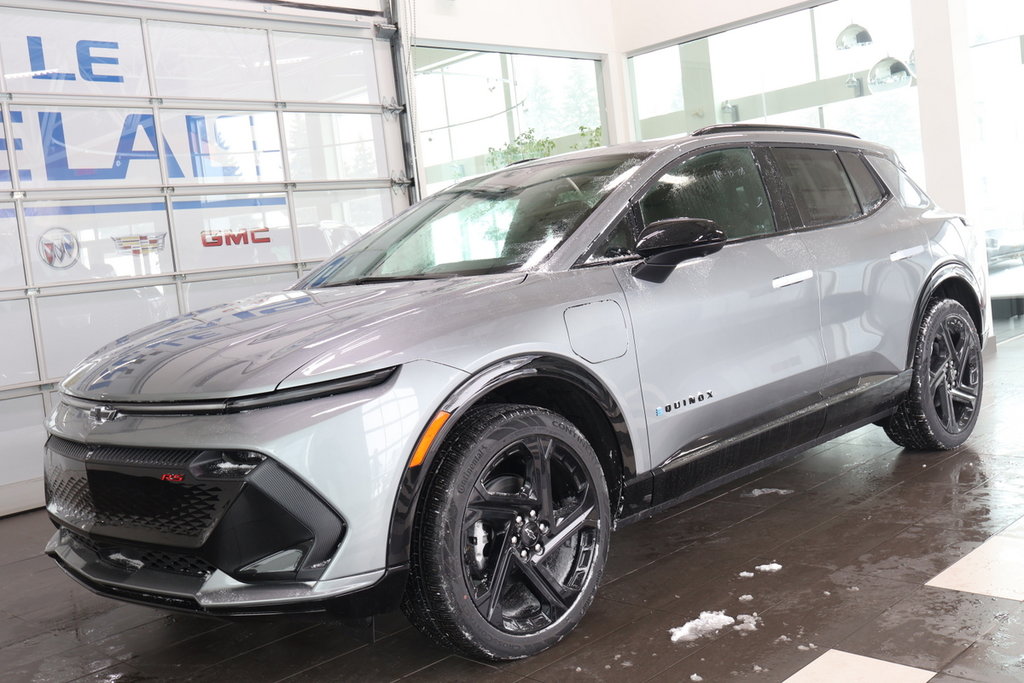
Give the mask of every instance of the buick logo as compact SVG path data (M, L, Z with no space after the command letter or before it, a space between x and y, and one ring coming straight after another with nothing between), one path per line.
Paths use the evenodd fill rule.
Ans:
M95 406L89 410L89 417L90 421L94 426L98 426L110 421L118 419L121 415L117 410L109 406Z
M79 258L79 244L75 236L70 232L62 228L52 228L44 233L40 238L38 243L39 255L47 266L58 269L68 269L77 263Z

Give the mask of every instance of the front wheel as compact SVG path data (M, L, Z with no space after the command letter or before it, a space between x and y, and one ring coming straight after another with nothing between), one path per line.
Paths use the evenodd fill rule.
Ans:
M530 656L555 644L574 628L592 602L604 568L610 532L611 517L608 494L598 457L578 429L562 416L537 407L502 404L477 407L461 420L439 453L418 512L410 564L410 583L403 607L412 622L437 643L483 659L506 660Z
M972 433L980 410L983 382L983 372L980 340L970 316L960 303L947 299L932 301L920 324L914 358L912 384L907 396L885 425L886 434L897 444L911 449L942 450L954 448L962 444Z

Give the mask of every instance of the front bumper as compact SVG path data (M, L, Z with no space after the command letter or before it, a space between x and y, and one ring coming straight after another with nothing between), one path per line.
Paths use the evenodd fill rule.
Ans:
M465 375L458 370L423 361L410 363L385 385L330 397L224 415L129 414L104 422L90 420L87 408L61 401L50 418L46 460L47 509L58 530L46 550L68 574L94 591L120 599L195 612L226 615L332 609L355 614L390 608L400 599L407 565L403 558L386 559L396 493L415 441L440 401ZM229 466L227 476L208 477L210 452L251 451L265 456L253 470L237 475Z
M134 567L110 561L103 546L60 527L46 546L46 551L69 576L95 593L120 600L178 611L216 616L244 616L304 612L330 611L343 616L367 616L397 608L403 595L408 571L406 565L330 581L277 583L266 585L239 582L217 569L206 576L169 573L155 566Z

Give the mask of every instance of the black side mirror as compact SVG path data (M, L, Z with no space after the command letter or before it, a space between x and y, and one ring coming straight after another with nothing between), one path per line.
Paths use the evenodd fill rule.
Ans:
M637 242L636 250L645 260L633 270L634 277L651 282L661 283L665 281L676 265L687 259L704 256L720 250L726 241L726 235L713 220L690 218L678 218L657 221L647 226L642 232Z

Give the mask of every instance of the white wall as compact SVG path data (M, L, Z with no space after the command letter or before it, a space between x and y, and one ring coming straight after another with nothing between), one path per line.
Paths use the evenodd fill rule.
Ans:
M614 26L611 20L613 0L519 0L513 3L502 0L401 0L402 4L411 2L415 12L414 36L419 40L463 43L604 54L616 51Z
M750 23L752 18L763 18L789 9L820 4L822 0L811 2L804 0L721 0L710 2L706 0L617 0L612 2L612 22L615 28L617 49L621 52L628 53L662 43L677 42L679 38L714 31L738 23Z

